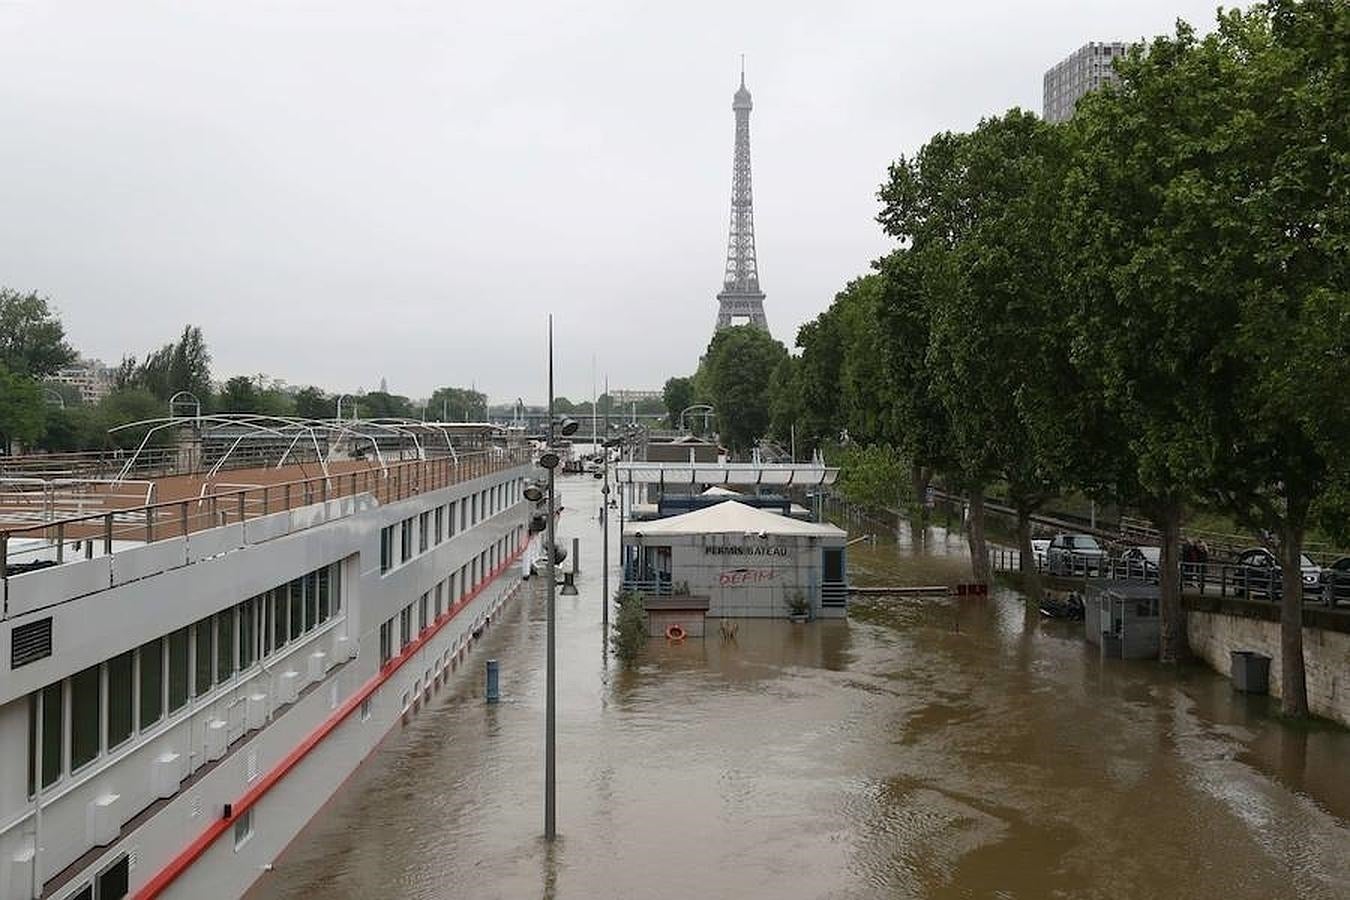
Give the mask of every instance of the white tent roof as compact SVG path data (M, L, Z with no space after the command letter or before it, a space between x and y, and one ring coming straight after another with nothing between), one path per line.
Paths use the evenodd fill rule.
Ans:
M824 537L846 537L846 532L832 525L802 521L753 507L733 500L728 500L702 509L663 519L625 524L624 531L625 536L640 534L644 537L705 534L802 535Z
M719 486L712 486L702 492L702 496L742 496L739 492Z

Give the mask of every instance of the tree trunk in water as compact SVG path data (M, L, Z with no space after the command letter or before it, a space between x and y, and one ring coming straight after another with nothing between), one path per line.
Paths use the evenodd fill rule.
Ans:
M1301 563L1303 534L1301 525L1288 523L1281 534L1280 549L1282 576L1282 592L1280 622L1281 644L1281 681L1282 687L1281 710L1287 716L1306 717L1308 713L1305 666L1302 632L1302 580Z
M1039 571L1036 565L1031 544L1031 525L1030 521L1031 511L1019 504L1017 508L1017 538L1019 554L1019 566L1025 593L1032 603L1039 605L1043 598L1043 590Z
M1169 664L1188 658L1189 652L1185 614L1181 601L1180 555L1180 527L1181 509L1178 503L1169 503L1160 510L1155 523L1161 534L1162 545L1159 562L1160 595L1160 660Z
M984 497L984 489L982 484L971 489L969 497L969 521L967 525L967 532L972 561L973 577L978 584L991 584L990 565L985 535Z

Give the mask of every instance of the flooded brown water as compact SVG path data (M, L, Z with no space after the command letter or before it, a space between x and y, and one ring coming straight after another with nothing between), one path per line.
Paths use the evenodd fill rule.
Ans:
M1149 663L1101 661L1076 624L1040 620L1009 590L986 598L856 602L847 622L742 622L734 643L711 637L678 645L654 642L639 669L628 670L601 655L598 490L591 480L571 480L560 534L583 539L582 596L559 598L559 842L542 842L543 600L513 606L472 653L469 673L381 748L256 886L253 898L436 898L741 898L1046 897L1329 898L1350 896L1350 733L1332 727L1283 725L1266 699L1244 697L1208 669L1165 670ZM935 527L914 538L906 527L875 545L850 547L850 575L860 585L959 581L969 570L962 539ZM477 671L490 655L501 660L504 703L484 706Z

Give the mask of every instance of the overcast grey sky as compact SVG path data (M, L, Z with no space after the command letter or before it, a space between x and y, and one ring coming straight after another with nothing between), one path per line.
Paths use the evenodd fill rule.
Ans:
M1190 0L965 2L397 3L374 2L68 3L0 1L0 285L50 295L76 348L109 362L166 343L188 322L203 326L218 378L257 373L336 390L375 389L383 375L393 391L423 397L437 385L475 383L495 400L544 397L544 315L556 313L559 394L589 397L593 355L613 387L659 387L667 376L691 372L712 331L725 251L733 132L730 104L742 51L755 104L751 132L760 273L771 329L791 347L798 326L821 311L840 287L891 246L874 223L875 192L889 162L941 129L962 129L1017 104L1039 112L1043 70L1088 40L1133 39L1169 31L1178 15L1208 30L1215 4Z

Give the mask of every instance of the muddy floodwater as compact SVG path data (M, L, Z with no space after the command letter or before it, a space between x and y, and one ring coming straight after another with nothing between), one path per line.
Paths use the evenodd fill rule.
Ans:
M735 641L653 642L639 669L626 669L601 653L599 483L581 478L566 480L560 536L582 538L581 595L559 598L558 842L542 842L544 602L527 591L471 652L464 674L380 748L258 883L251 898L902 898L906 897L1095 898L1350 898L1350 732L1329 726L1282 724L1268 700L1233 693L1227 681L1202 667L1166 670L1149 663L1101 660L1076 623L1041 620L1010 590L986 598L856 602L847 621L809 623L742 621ZM938 584L969 573L963 540L936 527L920 533L889 523L849 523L851 532L880 532L877 544L849 548L850 577L858 584ZM501 660L503 703L483 704L481 665L490 655Z

